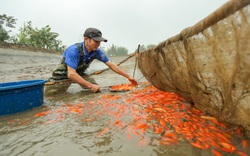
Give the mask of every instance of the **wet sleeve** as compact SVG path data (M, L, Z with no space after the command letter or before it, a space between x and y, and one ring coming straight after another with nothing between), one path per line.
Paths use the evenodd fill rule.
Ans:
M102 62L105 63L109 61L109 59L104 52L102 52L99 48L97 51L97 59Z
M65 53L64 51L65 63L69 66L74 69L77 69L79 60L79 53L76 46L73 45L66 49Z

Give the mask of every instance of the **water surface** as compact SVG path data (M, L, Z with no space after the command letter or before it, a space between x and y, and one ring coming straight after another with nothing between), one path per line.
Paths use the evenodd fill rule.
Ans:
M162 100L166 100L167 96L161 97L156 90L147 90L146 87L150 86L142 76L137 68L135 77L140 83L139 87L129 92L111 92L108 90L104 90L100 93L94 93L84 90L76 84L71 85L67 92L44 97L44 103L42 107L36 108L20 113L10 115L0 116L0 155L31 155L42 156L46 155L51 156L57 155L64 156L73 155L104 156L108 155L121 156L129 155L134 156L142 155L153 156L177 156L181 155L192 156L208 156L213 155L212 150L216 148L209 142L210 147L206 149L201 149L196 147L191 144L192 141L197 141L198 137L191 141L187 139L187 134L182 131L178 130L178 126L188 124L188 120L181 115L187 115L186 112L190 111L188 115L197 117L196 112L191 104L173 101L174 103L168 102L169 110L162 107L156 107ZM224 155L233 156L245 153L246 155L250 155L250 141L243 136L241 132L236 133L237 127L232 127L226 129L224 134L226 138L230 139L238 152L228 152L216 150ZM123 77L118 75L109 70L101 74L93 76L102 87L129 82ZM132 76L134 71L134 59L120 66ZM177 138L173 142L164 140L165 134L175 134ZM96 63L95 66L90 67L89 72L105 68L103 65ZM206 129L206 127L199 127L192 133L199 133ZM182 114L179 116L168 115L173 110L177 111ZM242 147L242 140L247 140L247 148ZM210 122L210 120L201 119L200 121ZM206 114L200 114L199 116L209 116ZM160 122L162 118L166 121L164 123ZM116 60L118 63L122 58ZM159 127L164 127L159 131ZM174 94L166 94L170 96Z

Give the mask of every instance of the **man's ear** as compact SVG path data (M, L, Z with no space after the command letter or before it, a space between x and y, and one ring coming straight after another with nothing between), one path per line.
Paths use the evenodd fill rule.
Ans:
M91 40L91 38L85 37L84 36L84 41L87 42L87 41L90 42Z
M84 37L84 41L87 41L89 38L88 37Z

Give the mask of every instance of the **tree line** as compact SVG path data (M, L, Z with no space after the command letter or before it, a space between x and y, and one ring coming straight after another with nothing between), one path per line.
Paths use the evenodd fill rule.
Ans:
M15 25L17 20L12 16L8 16L5 14L2 15L0 15L0 42L11 43L26 45L35 47L40 48L57 51L62 52L66 49L66 45L63 45L62 41L58 39L59 34L51 31L51 27L48 25L39 29L39 28L36 27L34 28L31 21L28 22L23 24L16 35L11 35L12 30L10 29L16 29ZM101 47L100 47L102 51L106 53L109 56L121 56L128 55L128 49L124 47L112 44L107 50L105 48ZM146 50L155 46L155 45L151 44L146 46L141 44L140 48L140 52Z
M2 15L0 15L0 41L2 42L19 44L31 46L50 50L60 51L64 51L66 47L66 46L62 44L62 41L58 39L59 34L51 31L51 27L48 25L45 26L40 29L37 28L32 26L32 22L30 21L26 23L24 23L22 27L19 29L18 33L12 36L11 34L12 30L10 30L16 28L15 26L17 19L16 19L12 16L8 16L5 14Z

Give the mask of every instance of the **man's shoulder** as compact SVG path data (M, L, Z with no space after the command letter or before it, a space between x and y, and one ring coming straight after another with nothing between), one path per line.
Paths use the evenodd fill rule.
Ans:
M74 56L78 56L79 55L78 48L76 44L73 44L69 46L65 51L63 55L64 55L64 57Z
M76 50L77 48L77 43L73 44L72 44L66 49L69 50Z
M79 42L79 43L76 43L69 46L68 47L66 50L67 51L78 51L79 50L78 45L79 44L81 47L83 44L83 42Z
M71 44L71 45L67 47L66 51L69 50L77 50L78 48L78 44L81 46L83 46L83 43L85 42L77 42L77 43Z

